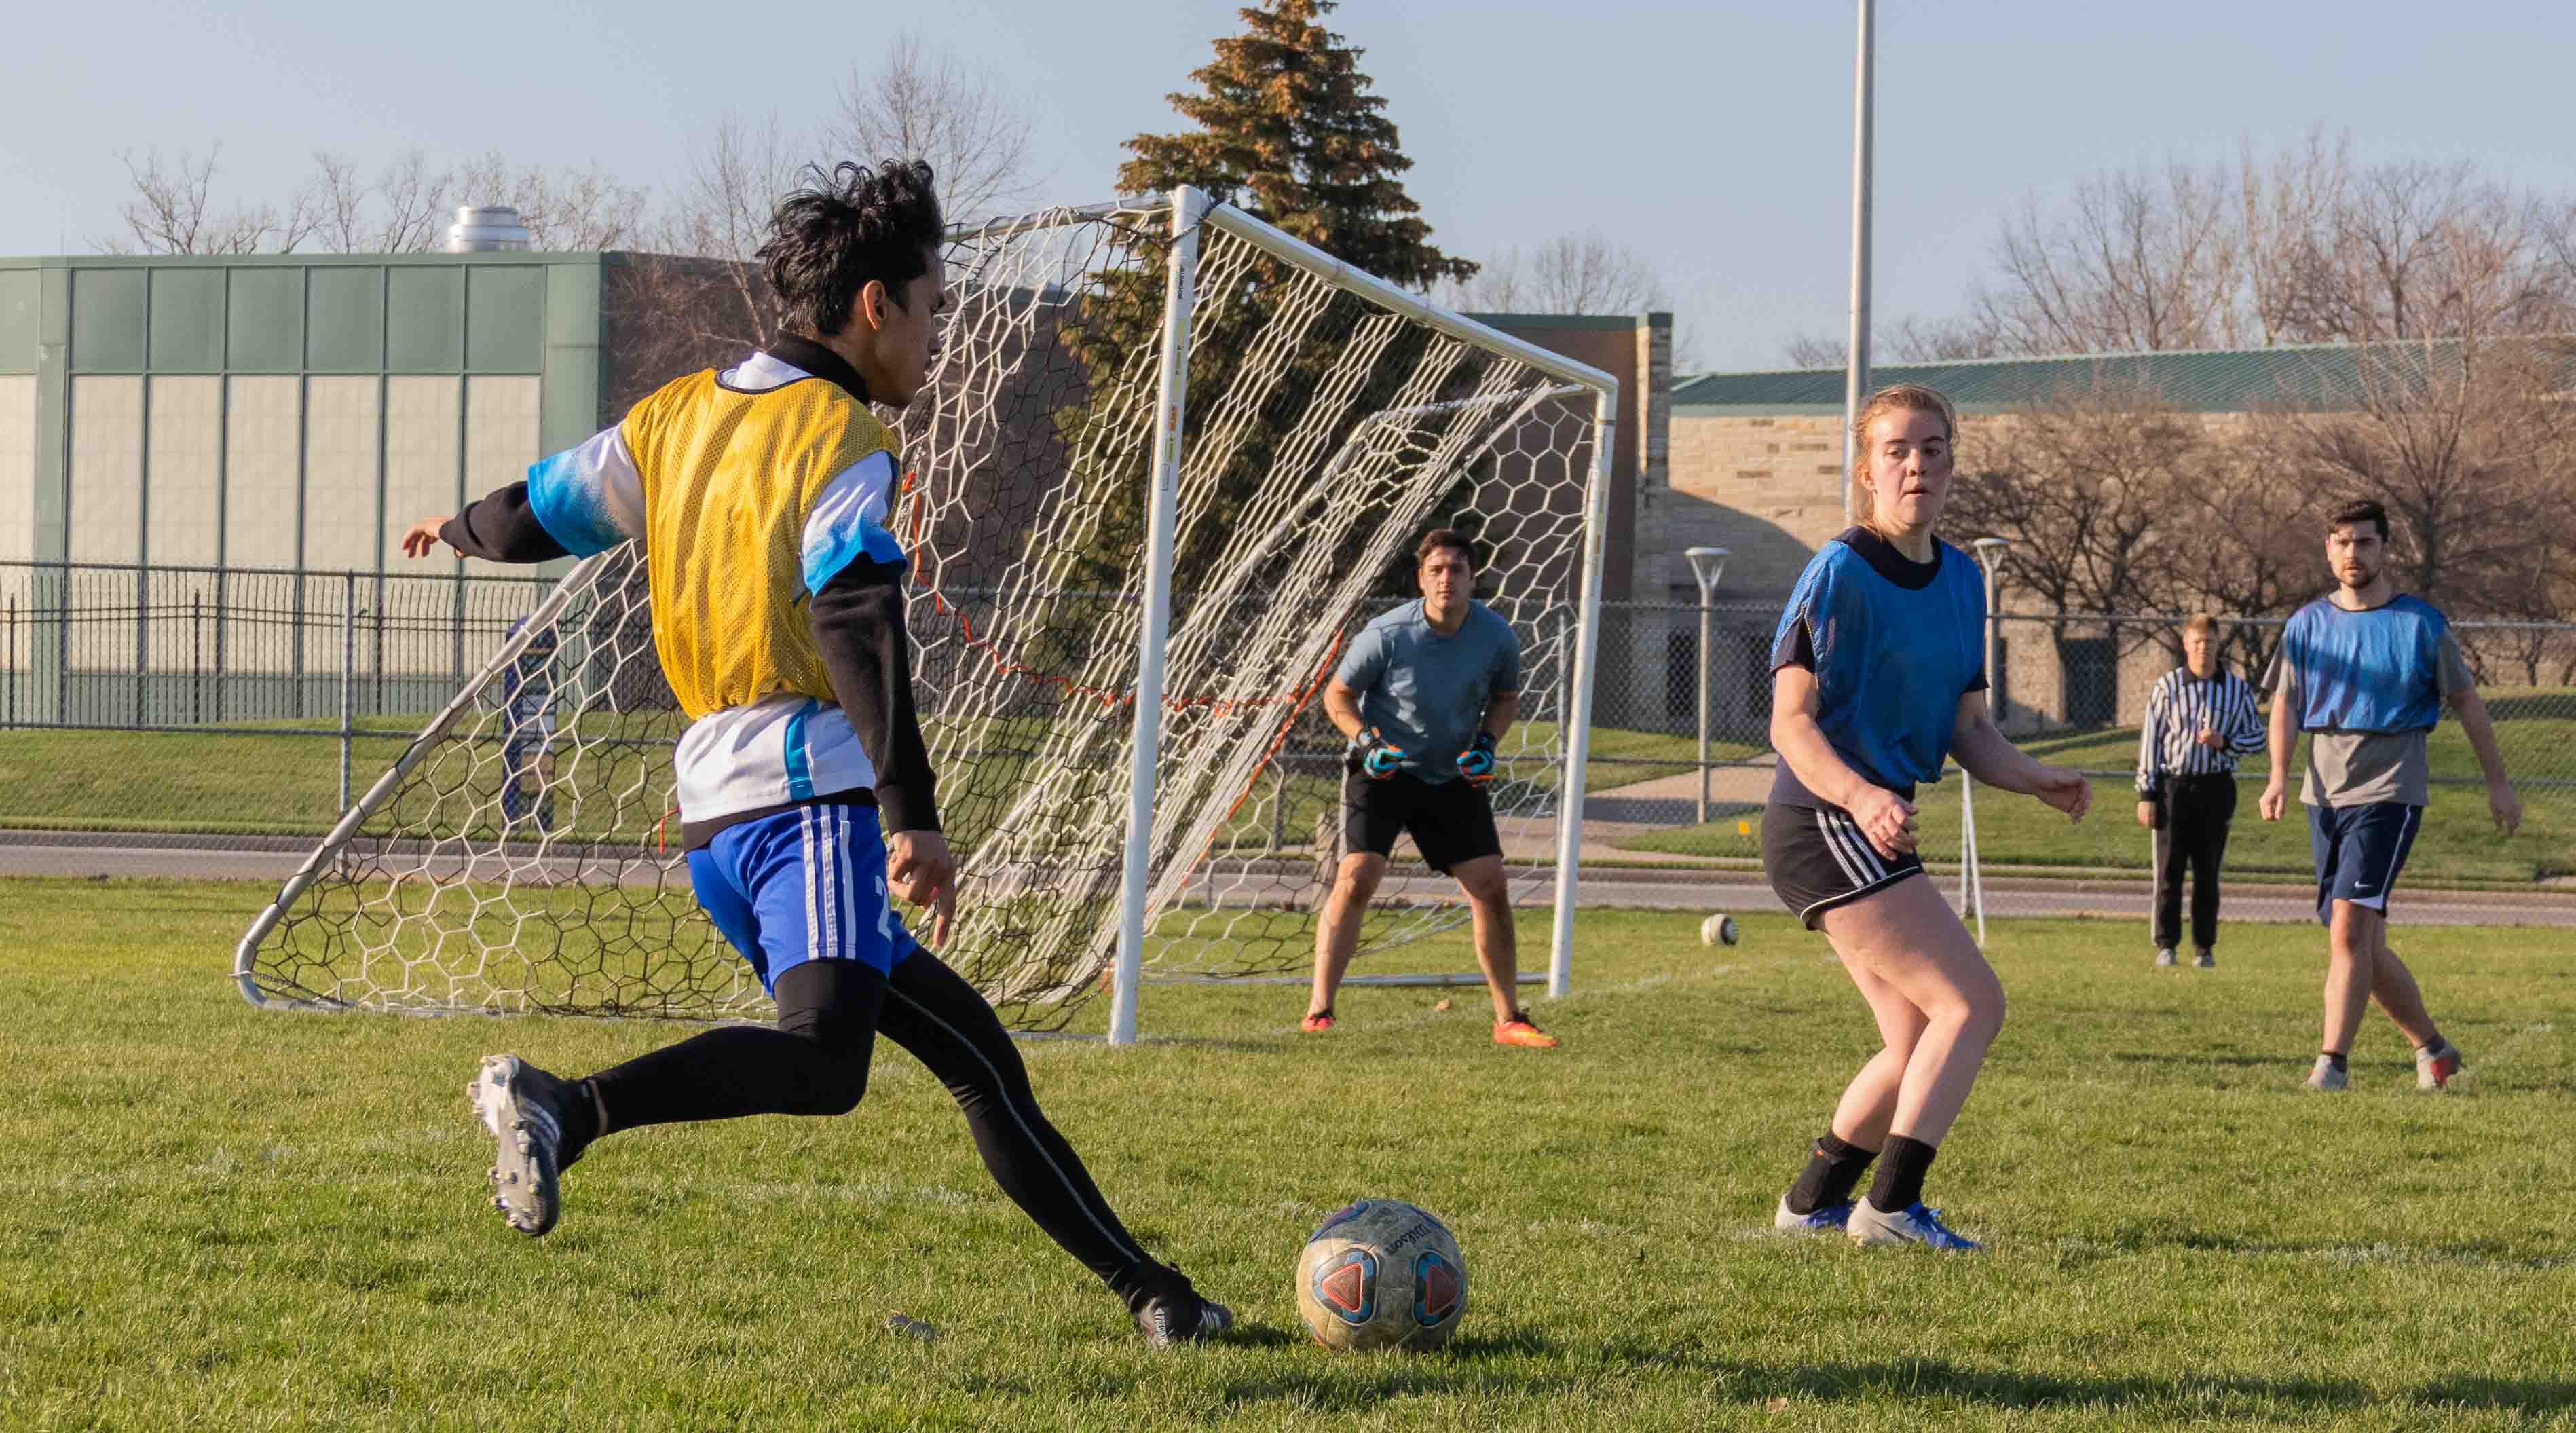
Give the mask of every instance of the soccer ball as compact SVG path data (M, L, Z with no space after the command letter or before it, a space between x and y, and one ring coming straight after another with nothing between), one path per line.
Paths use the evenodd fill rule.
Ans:
M1383 1349L1428 1350L1446 1343L1454 1332L1466 1306L1467 1278L1455 1239L1439 1219L1409 1202L1364 1198L1335 1211L1310 1237L1296 1265L1299 1312L1317 1343L1340 1352Z
M1708 916L1703 923L1700 931L1704 946L1734 945L1738 938L1736 923L1731 916L1720 913Z

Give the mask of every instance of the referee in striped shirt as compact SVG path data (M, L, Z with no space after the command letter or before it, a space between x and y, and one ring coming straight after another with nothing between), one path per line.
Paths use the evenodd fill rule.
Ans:
M2142 728L2136 781L2139 823L2151 830L2156 900L2153 927L2156 966L2173 966L2180 937L2183 876L2187 865L2192 879L2192 932L2199 968L2213 968L2219 903L2218 873L2237 799L2233 772L2238 758L2265 750L2266 734L2250 684L2218 665L2216 621L2206 613L2191 616L2182 629L2186 665L2164 676L2152 690Z

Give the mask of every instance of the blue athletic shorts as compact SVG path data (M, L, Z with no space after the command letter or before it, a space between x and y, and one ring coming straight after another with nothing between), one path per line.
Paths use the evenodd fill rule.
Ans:
M751 964L767 990L783 971L807 960L855 960L887 975L917 946L890 904L885 879L886 851L875 807L813 804L727 827L687 856L694 892L718 929Z
M2330 924L2333 903L2339 900L2385 912L2388 896L2403 866L2420 825L2421 807L2391 801L2342 808L2308 806L2312 853L2318 877L2318 919Z

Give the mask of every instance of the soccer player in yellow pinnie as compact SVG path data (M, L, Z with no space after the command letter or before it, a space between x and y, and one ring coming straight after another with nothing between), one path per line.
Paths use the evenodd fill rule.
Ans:
M904 408L925 384L946 299L942 219L925 163L819 169L776 209L760 258L789 333L731 368L682 376L644 399L619 423L452 516L422 520L404 535L405 552L423 557L443 542L465 556L515 563L583 555L642 540L661 666L691 722L675 754L688 866L698 900L776 998L776 1025L719 1027L581 1079L562 1079L512 1055L487 1057L469 1090L496 1143L494 1203L514 1229L542 1236L559 1218L559 1175L603 1135L640 1126L768 1114L841 1115L860 1103L879 1032L923 1061L956 1098L995 1181L1055 1241L1109 1284L1155 1347L1228 1330L1233 1315L1140 1248L1034 1099L1023 1062L990 1005L906 929L890 898L931 909L933 944L946 938L956 868L943 837L912 689L904 614L908 557L885 525L898 469L893 436L868 405Z

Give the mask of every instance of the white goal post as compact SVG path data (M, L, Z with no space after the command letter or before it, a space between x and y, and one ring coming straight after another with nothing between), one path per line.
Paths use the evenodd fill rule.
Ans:
M1524 645L1524 703L1491 787L1516 897L1555 893L1547 986L1567 992L1618 386L1615 378L1427 302L1193 189L952 229L947 259L953 305L930 382L898 422L906 478L886 520L915 562L910 614L924 727L960 872L958 923L944 955L1019 1028L1057 1028L1106 982L1113 1042L1133 1040L1146 979L1242 977L1303 967L1331 873L1341 755L1319 697L1349 638L1409 592L1413 543L1435 525L1467 530L1483 550L1479 597L1512 622ZM691 900L668 759L684 723L659 673L643 566L632 545L581 561L494 650L484 666L341 818L237 944L231 973L246 999L263 1006L761 1018L767 999ZM1458 900L1381 902L1362 931L1362 957L1462 923Z

